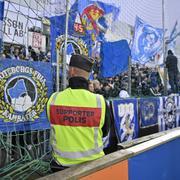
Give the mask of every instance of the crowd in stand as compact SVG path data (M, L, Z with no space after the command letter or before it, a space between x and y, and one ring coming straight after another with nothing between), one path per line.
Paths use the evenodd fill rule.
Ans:
M150 68L136 64L133 64L131 70L131 96L133 97L150 96L158 96L163 95L163 85L157 68ZM128 92L128 72L125 72L110 78L101 78L99 74L100 70L100 62L99 64L97 60L93 68L93 75L92 80L89 81L89 90L96 93L102 94L106 99L111 98L125 98L130 97L130 96ZM49 50L47 53L42 52L41 48L38 48L38 51L36 51L30 46L29 45L27 52L25 47L23 46L19 48L15 47L12 45L8 48L7 48L3 51L2 58L18 59L22 60L35 61L39 61L50 62L50 54Z
M136 65L132 65L131 78L131 96L135 97L146 96L159 96L163 94L163 87L161 79L157 68L150 68L143 66ZM128 93L128 72L121 73L120 75L116 75L115 77L111 78L99 78L97 65L96 65L94 69L93 80L89 81L89 90L93 92L101 94L106 98L118 98L116 97L124 98L131 97Z
M35 51L30 45L28 48L28 49L27 51L25 46L17 47L13 46L15 45L10 45L10 46L5 48L2 54L2 58L16 59L21 60L38 61L50 62L50 52L45 53L40 49L42 48L37 48L39 49Z

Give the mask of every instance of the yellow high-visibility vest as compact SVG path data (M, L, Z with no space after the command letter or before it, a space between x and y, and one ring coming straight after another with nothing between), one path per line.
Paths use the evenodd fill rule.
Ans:
M47 107L48 116L50 120L51 124L51 142L53 149L53 155L56 161L60 164L64 166L69 166L79 164L83 162L90 161L104 156L103 148L102 135L103 137L102 128L104 124L105 114L105 101L103 96L95 94L83 89L73 89L69 88L59 93L54 93L49 100Z

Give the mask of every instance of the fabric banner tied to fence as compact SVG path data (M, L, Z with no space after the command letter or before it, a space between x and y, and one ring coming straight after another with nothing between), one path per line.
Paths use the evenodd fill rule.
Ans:
M142 98L139 100L139 104L140 112L139 110L140 116L140 126L141 128L145 128L151 126L152 126L158 123L158 98Z
M178 96L169 96L167 97L160 97L159 100L158 115L158 119L159 131L169 130L170 129L180 126L180 97Z
M138 120L137 99L122 99L120 100L116 100L112 101L113 111L114 119L115 123L115 127L117 134L119 142L129 141L133 139L138 137L138 131L139 129L138 124Z
M29 62L21 61L15 60L17 61L11 60L6 59L1 61L0 72L0 131L5 132L22 131L31 130L46 129L50 127L46 114L46 105L48 98L52 92L52 86L53 88L52 79L52 74L50 68L50 63L36 62Z
M3 31L3 21L4 7L4 0L0 0L0 53L2 49L2 45Z

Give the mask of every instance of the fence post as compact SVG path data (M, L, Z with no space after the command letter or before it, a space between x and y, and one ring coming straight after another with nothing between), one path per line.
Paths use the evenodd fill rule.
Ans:
M131 68L132 64L131 57L129 57L128 60L128 93L131 97Z
M65 32L65 39L63 53L63 68L62 83L62 89L65 89L67 85L67 79L66 64L67 60L66 59L67 49L68 33L68 29L69 13L69 0L66 0L66 17Z
M163 59L164 71L164 75L163 79L164 83L164 95L167 95L167 69L165 65L166 59L166 51L167 47L165 43L165 2L166 1L162 0L162 19L163 33Z

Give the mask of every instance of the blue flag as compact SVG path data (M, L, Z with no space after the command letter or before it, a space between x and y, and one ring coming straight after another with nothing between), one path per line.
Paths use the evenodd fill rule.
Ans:
M137 109L138 103L137 99L122 99L120 100L114 100L112 101L113 113L115 125L115 129L119 142L129 141L138 137L139 126L138 125L138 113Z
M2 45L3 31L3 21L4 7L4 0L0 0L0 53L2 49Z
M158 28L156 28L148 24L138 17L136 19L134 37L131 52L132 60L133 60L137 63L144 64L148 62L153 56L157 54L162 47L163 39L163 30Z
M6 59L1 61L0 72L0 82L1 86L0 91L1 96L0 97L0 132L11 132L31 130L36 130L49 129L50 125L46 113L46 104L50 95L52 94L53 90L53 83L52 72L50 63L40 62L35 62L29 63L31 62L23 61Z
M51 45L51 56L52 62L56 62L56 38L58 38L58 36L66 34L65 33L66 16L65 14L58 16L54 16L50 18L51 25L50 26L50 31L51 37L50 35ZM73 4L70 10L69 16L68 27L68 34L73 34L74 30L73 26L74 26L75 19L77 10L77 3L76 3L74 4ZM62 43L61 46L63 43L62 41Z
M169 38L166 42L167 46L168 44L168 49L174 50L175 49L176 41L177 37L180 36L180 30L179 32L177 27L178 25L178 21L176 21L172 30L170 34Z
M101 58L102 58L101 62L101 66L100 70L102 78L103 77L112 77L125 71L128 69L128 59L130 55L130 49L127 40L120 40L122 41L110 42L104 42L102 43L101 52Z

